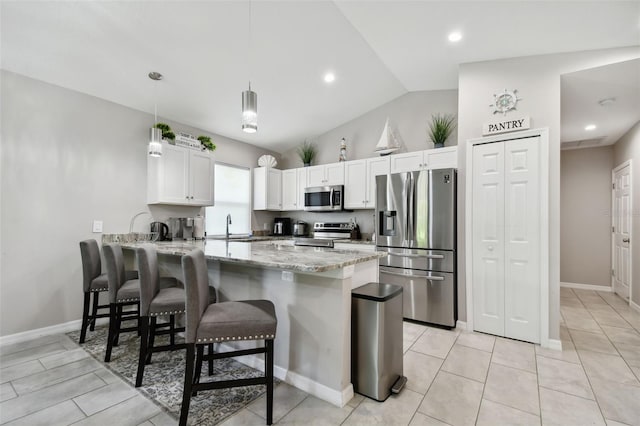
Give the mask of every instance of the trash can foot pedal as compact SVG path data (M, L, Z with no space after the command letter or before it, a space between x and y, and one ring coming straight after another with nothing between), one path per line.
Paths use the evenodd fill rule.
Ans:
M394 394L398 394L403 388L407 382L407 380L406 376L400 376L396 381L392 387L390 391Z

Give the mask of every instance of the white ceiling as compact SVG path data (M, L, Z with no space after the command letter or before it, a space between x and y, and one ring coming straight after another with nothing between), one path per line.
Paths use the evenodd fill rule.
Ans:
M614 143L636 123L640 120L640 59L639 59L562 75L561 81L561 140L564 148L576 148L609 145ZM616 102L603 106L599 105L599 101L610 98L614 98ZM597 128L591 131L585 130L586 125L594 124Z
M526 55L637 45L640 39L639 2L580 2L388 1L252 1L251 52L249 46L248 1L205 1L51 2L1 1L2 68L151 113L156 100L160 116L277 151L288 149L305 139L327 131L411 90L456 89L458 63ZM240 130L240 95L250 79L258 96L259 132L250 136ZM464 39L452 46L445 37L453 29L463 31ZM337 81L328 87L321 78L328 69L335 72ZM146 77L151 70L162 72L166 79L156 84Z

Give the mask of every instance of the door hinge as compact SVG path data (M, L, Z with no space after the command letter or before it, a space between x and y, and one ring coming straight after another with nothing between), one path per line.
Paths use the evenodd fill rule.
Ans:
M615 273L613 268L611 271L611 275L614 276L615 276Z
M612 226L612 232L615 233L615 228L616 227Z
M615 189L615 183L612 183L612 189Z

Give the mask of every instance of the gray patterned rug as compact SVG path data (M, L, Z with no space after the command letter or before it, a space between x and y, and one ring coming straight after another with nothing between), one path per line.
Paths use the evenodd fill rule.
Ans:
M143 385L138 389L178 421L182 399L185 362L185 350L153 353L151 364L145 367ZM266 390L265 385L252 386L199 392L197 396L191 398L189 414L189 425L215 425L261 396ZM139 350L139 340L135 333L129 332L120 334L119 346L113 348L111 362L104 364L104 357L108 327L99 327L93 332L88 332L86 340L81 347L93 357L132 386L134 386L137 369ZM223 359L214 361L214 380L222 380L262 376L263 373L231 359ZM204 361L201 379L202 383L209 380L207 365ZM155 346L168 344L168 336L157 336ZM80 332L68 332L68 336L77 342ZM175 342L182 342L181 338L177 337ZM276 379L275 384L280 383Z

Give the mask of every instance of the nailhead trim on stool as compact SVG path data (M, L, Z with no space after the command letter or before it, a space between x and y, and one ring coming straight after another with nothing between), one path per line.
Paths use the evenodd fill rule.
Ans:
M139 298L131 298L129 299L119 299L118 298L117 303L126 302L139 301Z
M167 315L171 315L184 313L187 311L183 310L179 310L177 311L172 311L153 313L149 313L149 316L156 316Z
M213 338L205 339L200 338L196 340L199 342L222 342L226 341L245 340L269 339L274 339L276 335L260 335L259 338L256 334L256 336L242 336L234 337L236 336L228 337Z

